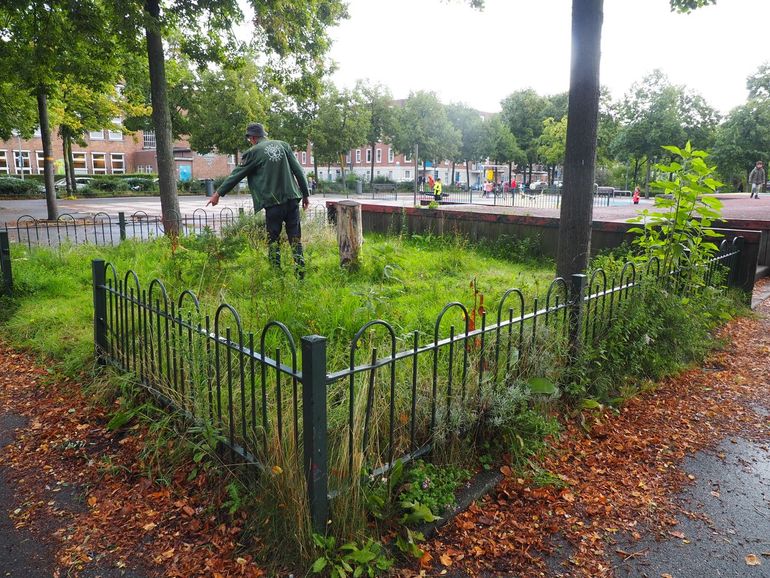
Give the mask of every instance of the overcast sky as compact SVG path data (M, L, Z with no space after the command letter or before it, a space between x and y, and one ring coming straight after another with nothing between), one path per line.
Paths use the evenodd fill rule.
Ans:
M341 87L350 87L360 78L387 85L395 98L406 98L412 90L434 90L444 103L462 102L485 112L500 111L500 101L511 92L530 87L543 95L567 91L569 83L571 0L487 0L484 12L469 9L463 0L349 0L350 19L330 31L334 42L330 55L339 67L332 79ZM601 84L608 86L617 100L637 81L657 67L664 71L672 83L683 84L701 94L713 107L724 113L746 101L746 78L770 57L770 0L717 0L717 5L702 8L688 15L671 14L668 0L605 0L602 40Z

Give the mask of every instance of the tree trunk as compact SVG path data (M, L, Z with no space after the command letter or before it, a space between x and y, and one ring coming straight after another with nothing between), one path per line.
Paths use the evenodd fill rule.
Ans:
M585 272L590 254L590 241L593 201L593 187L596 157L598 114L600 90L601 31L603 20L603 0L573 0L572 11L572 42L571 69L564 174L564 193L562 198L557 259L557 275L569 281L570 275Z
M370 183L373 183L374 175L375 157L375 153L376 143L372 141L371 146L371 164L370 179Z
M145 0L145 10L149 17L145 28L146 34L152 106L152 117L155 133L162 218L165 234L171 237L178 236L181 218L177 193L173 149L173 141L171 120L168 100L164 53L160 31L159 16L160 12L158 0Z
M454 185L455 183L455 170L456 164L454 160L453 159L452 163L451 182L450 181L449 185Z
M72 148L72 135L70 131L67 131L67 147L68 169L67 179L69 188L68 191L71 196L75 196L77 190L75 176L74 160Z
M60 133L62 139L63 151L64 174L65 178L65 188L67 196L71 196L72 192L71 185L71 176L70 172L71 162L71 144L69 141L67 129L61 126Z
M56 220L58 217L58 213L54 180L53 154L47 104L47 95L44 87L40 85L37 90L37 101L42 143L44 158L44 178L46 194L47 216L48 220Z
M469 161L466 160L465 164L466 168L466 177L468 189L470 192L470 185L471 187L470 178L470 169L469 165L470 165Z
M357 270L360 264L360 253L363 242L362 225L362 216L360 203L350 200L342 200L337 205L337 238L338 242L341 267L351 270Z

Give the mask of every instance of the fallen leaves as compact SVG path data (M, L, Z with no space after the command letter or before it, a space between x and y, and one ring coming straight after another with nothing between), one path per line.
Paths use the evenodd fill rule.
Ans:
M761 559L756 555L754 554L750 554L745 556L745 561L748 566L758 566L762 564Z
M726 350L715 352L705 364L708 370L692 369L665 381L624 405L616 415L607 409L597 410L594 430L587 432L570 423L558 440L552 440L552 453L536 463L536 468L553 473L565 485L560 488L555 484L538 487L507 466L499 468L504 477L494 492L463 513L424 545L420 569L436 573L452 564L452 572L529 577L552 575L553 567L544 560L558 545L566 543L565 575L595 578L613 576L610 545L620 533L639 541L646 532L664 533L689 545L686 534L676 528L679 508L670 498L697 478L681 469L684 458L700 450L713 447L728 435L767 440L770 432L766 418L748 409L752 404L767 408L767 377L770 373L770 357L754 354L759 339L763 348L770 340L770 322L766 316L759 319L738 318L720 331L717 337L729 344ZM624 560L643 555L645 551L616 551ZM461 551L465 556L444 558L451 548ZM759 556L746 557L746 564L762 563ZM721 498L717 487L712 487L711 496ZM765 301L765 316L770 310L770 301Z
M0 342L0 411L26 417L28 425L16 431L16 441L2 449L3 475L20 500L9 516L14 524L50 538L58 565L52 572L54 576L75 576L97 564L129 571L135 575L160 575L171 578L186 578L219 576L257 578L265 575L250 555L234 555L242 550L240 524L222 524L212 515L201 515L205 511L216 511L216 491L202 491L204 476L200 475L192 482L186 482L187 472L182 472L169 486L158 486L143 476L137 458L145 433L140 427L118 433L108 430L105 410L84 397L80 384L64 380L53 382L46 371L37 365L31 356L12 351Z

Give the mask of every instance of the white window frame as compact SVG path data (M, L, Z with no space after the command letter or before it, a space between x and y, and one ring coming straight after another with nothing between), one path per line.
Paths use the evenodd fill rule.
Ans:
M404 178L407 179L411 179L411 170L405 170L404 173Z
M34 130L33 137L38 138L42 138L42 132L39 126Z
M157 144L154 131L143 131L143 149L154 150L156 149Z
M126 170L125 163L125 153L114 153L110 153L110 166L112 174L125 174ZM117 160L120 166L117 169L115 165Z
M13 149L14 168L15 174L32 174L30 150L20 149ZM19 162L21 159L21 165ZM26 162L23 160L26 159Z
M311 152L310 159L310 164L313 166L315 166L315 163L314 156Z
M91 162L92 170L93 174L107 174L108 170L107 165L107 153L103 152L91 152ZM97 159L101 158L101 167L97 167Z
M388 150L388 163L392 164L395 160L395 156L392 147L389 147Z
M88 175L88 164L87 155L86 151L72 151L73 169L75 175ZM84 166L79 168L75 165L79 164L79 160L75 159L81 159Z
M101 130L97 131L89 131L89 139L92 140L104 140L104 130Z
M367 164L371 163L371 150L372 149L368 148L366 150L366 162Z
M123 141L123 131L115 131L111 129L108 129L108 137L110 141ZM117 126L122 126L122 120L120 117L116 117L111 120Z
M351 162L351 154L349 151L346 155L345 160L346 164L350 164Z
M375 162L379 164L383 163L382 162L382 149L378 148L376 149L375 158Z
M404 162L407 163L411 163L411 158L410 156L405 154L404 157Z
M360 149L356 149L355 154L355 162L358 164L362 163L361 162L361 151Z
M35 151L36 153L36 159L37 173L40 174L44 174L44 159L45 159L43 151Z
M302 151L301 156L302 156L301 163L303 164L307 164L307 153L306 151Z
M235 161L235 155L233 154L231 154L227 156L227 164L231 166L233 166L236 164Z
M0 150L0 174L6 174L6 175L10 174L10 167L8 161L8 150Z

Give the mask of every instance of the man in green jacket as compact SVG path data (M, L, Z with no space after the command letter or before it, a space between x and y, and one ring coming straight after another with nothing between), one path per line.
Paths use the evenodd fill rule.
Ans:
M246 130L246 138L252 145L243 155L240 163L217 189L207 204L214 206L246 176L253 202L255 213L265 208L270 263L280 269L280 251L279 240L283 224L285 223L287 236L293 250L298 276L303 279L305 266L302 247L299 205L301 198L303 210L309 206L309 190L304 172L287 142L268 139L263 126L258 123L251 123Z

